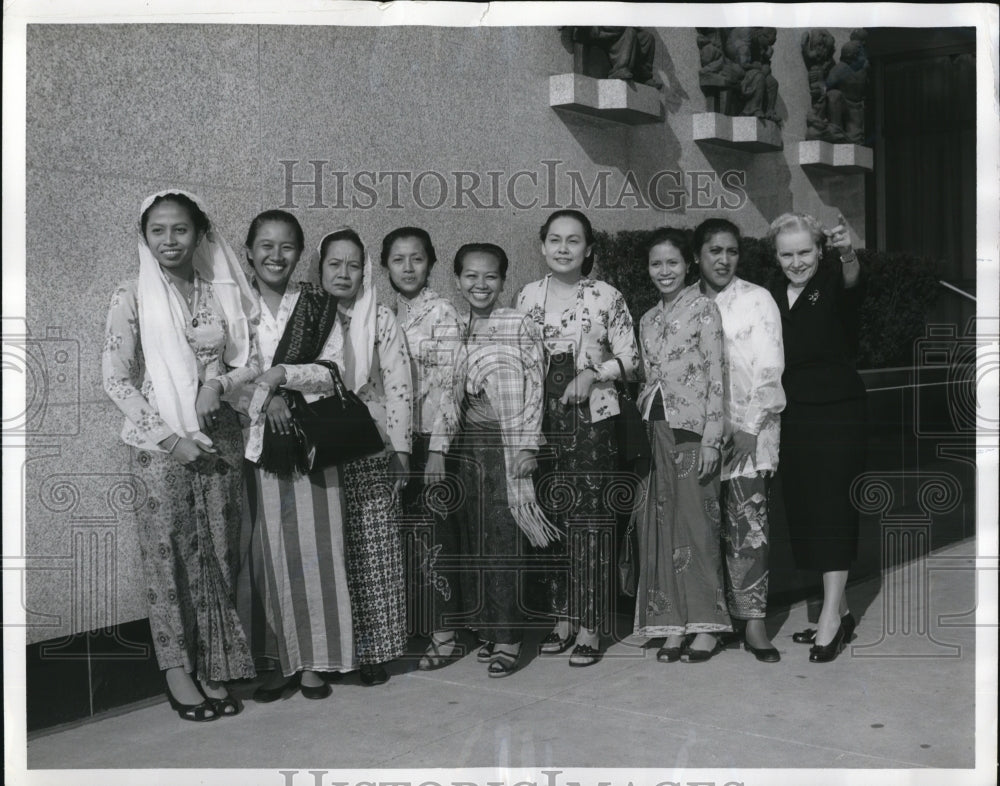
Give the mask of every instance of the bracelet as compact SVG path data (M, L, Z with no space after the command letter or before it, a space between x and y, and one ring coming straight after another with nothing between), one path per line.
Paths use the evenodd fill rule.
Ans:
M858 258L856 253L852 250L849 254L841 254L841 262L844 264L848 264L858 262Z
M179 443L181 439L180 435L174 435L174 441L169 448L163 448L169 454L173 452L173 451Z
M210 388L211 383L218 382L219 385L217 389L215 386L211 386L210 390L212 390L219 396L223 395L224 388L221 382L219 382L217 378L215 378L206 381L203 385L203 387Z

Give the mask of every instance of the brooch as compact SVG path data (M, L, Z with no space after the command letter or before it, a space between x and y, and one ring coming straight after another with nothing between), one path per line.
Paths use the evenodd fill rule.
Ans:
M813 291L808 297L809 302L813 305L818 301L820 295L819 291Z

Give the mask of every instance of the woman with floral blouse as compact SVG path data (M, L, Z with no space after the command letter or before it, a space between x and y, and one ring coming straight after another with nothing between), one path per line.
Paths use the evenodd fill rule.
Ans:
M617 465L616 420L619 411L615 380L633 373L639 362L631 316L620 292L604 282L587 278L593 266L593 230L588 218L577 210L560 210L550 215L540 230L542 252L550 271L544 278L526 285L515 298L515 308L531 317L542 331L546 356L546 370L543 430L554 454L539 481L541 503L552 521L558 525L566 539L552 547L554 556L570 557L571 570L553 571L546 579L547 602L558 623L542 642L540 654L559 654L576 643L569 662L571 666L590 666L600 659L599 628L606 623L612 556L606 529L614 525L616 512L609 504L608 489ZM563 489L569 484L573 498L565 503ZM580 626L574 637L572 626Z
M646 378L637 404L650 425L652 453L643 509L638 513L639 579L636 600L636 635L666 639L656 656L659 661L708 661L720 648L716 634L732 630L725 597L720 541L719 473L724 421L723 409L724 351L722 322L717 305L694 284L684 287L693 259L690 243L683 231L665 228L653 232L647 247L650 278L661 296L661 303L649 310L640 321L640 337Z
M445 478L445 457L458 427L458 379L455 371L463 348L459 314L451 303L428 287L428 278L437 258L429 233L419 227L400 227L389 233L382 241L381 263L388 271L390 282L396 293L395 313L409 350L413 391L413 443L410 465L411 478L402 494L403 513L407 517L432 525L433 531L430 544L417 555L420 561L416 591L430 594L432 613L430 646L417 665L422 670L432 670L448 665L460 652L457 636L448 620L460 607L459 579L455 574L435 567L436 560L457 555L458 543L454 520L431 508L426 497L428 489Z
M209 721L241 711L221 682L256 676L250 650L234 604L242 498L243 439L237 414L220 400L233 387L253 380L261 370L251 326L256 317L256 301L233 250L213 228L198 196L171 189L148 197L141 206L138 243L139 277L119 286L112 297L102 358L104 389L126 417L121 439L131 447L132 467L149 493L137 521L140 556L146 578L150 625L159 667L165 671L169 703L184 721Z
M355 647L363 685L378 685L390 679L383 664L403 654L406 632L404 575L399 522L401 515L399 497L408 471L411 442L411 393L410 360L403 337L391 310L376 304L371 260L358 234L348 227L326 234L319 246L321 286L338 300L338 322L344 338L344 382L367 406L386 444L386 452L350 462L342 467L342 483L345 493L345 523L348 579L354 622Z

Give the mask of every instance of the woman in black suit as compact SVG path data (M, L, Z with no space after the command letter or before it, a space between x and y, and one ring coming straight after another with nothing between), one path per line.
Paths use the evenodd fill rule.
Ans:
M824 599L816 630L801 631L792 638L801 643L811 643L810 662L826 662L834 660L852 636L856 623L847 606L845 591L849 568L857 553L859 518L850 498L851 483L864 470L867 414L866 389L855 367L858 338L859 306L862 298L861 271L843 216L832 230L825 230L812 215L784 214L772 223L768 233L786 280L771 289L782 316L785 368L782 380L788 403L782 415L779 468L793 553L798 568L822 572ZM839 254L823 260L825 247L836 248Z

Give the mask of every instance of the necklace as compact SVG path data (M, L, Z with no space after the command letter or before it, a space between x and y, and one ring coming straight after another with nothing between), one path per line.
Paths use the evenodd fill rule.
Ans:
M197 327L199 323L197 316L201 292L201 281L199 276L195 274L193 281L192 297L188 299L189 310L192 317L191 323L192 327Z

